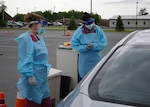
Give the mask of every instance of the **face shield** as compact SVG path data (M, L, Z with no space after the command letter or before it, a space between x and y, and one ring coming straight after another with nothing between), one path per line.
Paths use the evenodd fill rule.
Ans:
M94 18L89 19L91 20L85 21L85 25L89 25L93 23L94 23L95 19L94 21Z
M37 24L38 28L38 34L44 36L46 35L48 22L45 20L42 20L38 21L38 26Z
M91 29L93 28L94 24L94 18L89 19L91 20L85 21L85 24L86 28Z
M48 22L45 20L41 20L37 21L32 21L28 24L30 25L31 24L37 24L37 34L40 35L45 36L47 29Z

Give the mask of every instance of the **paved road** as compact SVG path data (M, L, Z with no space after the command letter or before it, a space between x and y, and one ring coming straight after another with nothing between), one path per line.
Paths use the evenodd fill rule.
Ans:
M12 30L7 30L5 33L5 30L0 30L0 52L1 52L5 55L0 55L0 91L4 91L5 93L5 101L7 105L7 107L15 107L16 93L17 92L16 83L19 77L18 75L17 68L17 60L18 62L17 55L17 43L13 40L22 33L26 31L22 30L14 30L14 34L13 36ZM64 36L64 31L47 31L45 37L45 41L48 49L49 55L49 63L53 65L51 66L54 68L56 68L56 50L58 46L59 45L66 41L68 41L71 39L71 35L70 37L66 36ZM108 45L102 53L103 56L107 54L112 47L122 38L126 35L128 34L128 32L124 33L118 32L106 32L106 33L108 40ZM70 33L73 34L73 31Z

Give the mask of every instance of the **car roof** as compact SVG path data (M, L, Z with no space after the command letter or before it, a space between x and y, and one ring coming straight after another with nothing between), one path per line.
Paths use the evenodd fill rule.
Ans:
M125 45L150 45L150 29L145 29L147 30L138 30L131 33L129 35L123 43Z

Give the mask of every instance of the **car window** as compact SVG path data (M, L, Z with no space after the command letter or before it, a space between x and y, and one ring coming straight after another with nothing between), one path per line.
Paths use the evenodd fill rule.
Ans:
M99 100L104 100L113 102L120 103L135 105L146 105L150 106L150 47L146 46L142 47L138 46L123 46L125 47L120 47L110 58L100 70L95 77L91 84L89 89L89 93L92 99Z

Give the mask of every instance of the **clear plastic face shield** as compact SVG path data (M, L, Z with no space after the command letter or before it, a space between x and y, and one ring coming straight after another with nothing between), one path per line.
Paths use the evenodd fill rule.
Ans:
M41 20L39 21L38 22L38 26L37 24L38 30L38 32L37 30L38 35L41 35L45 37L47 35L47 31L48 25L47 27L48 23L46 20Z
M28 24L37 24L37 31L36 31L38 35L40 35L45 36L47 32L47 28L48 22L45 20L40 20L38 21L32 21Z
M95 22L94 18L89 19L91 20L85 21L85 25L87 29L92 29L94 26L94 20Z

